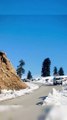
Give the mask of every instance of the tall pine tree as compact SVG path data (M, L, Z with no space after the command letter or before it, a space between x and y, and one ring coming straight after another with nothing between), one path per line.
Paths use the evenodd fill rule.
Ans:
M41 76L43 77L50 76L50 70L51 60L48 58L46 58L43 62L42 67Z
M17 74L21 79L22 77L22 76L25 72L25 71L23 67L25 64L25 63L22 59L21 61L20 59L19 64L17 67L17 71L16 69Z
M62 67L61 66L58 72L59 75L62 76L64 75L64 71Z
M30 71L28 71L27 78L28 79L32 79L32 75Z
M54 68L53 74L54 76L58 74L58 71L56 65Z

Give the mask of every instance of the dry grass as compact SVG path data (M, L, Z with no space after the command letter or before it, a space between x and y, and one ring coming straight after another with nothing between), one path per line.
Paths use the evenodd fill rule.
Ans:
M24 89L28 86L20 80L20 79L16 74L16 72L9 60L7 58L5 54L4 53L4 57L3 55L2 58L3 56L6 62L5 64L4 61L2 61L1 54L0 57L0 89L16 89L14 90Z

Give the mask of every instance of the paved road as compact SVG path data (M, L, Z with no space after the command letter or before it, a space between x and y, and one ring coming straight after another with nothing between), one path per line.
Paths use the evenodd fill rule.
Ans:
M9 105L10 106L15 105L16 106L21 105L19 107L15 108L11 108L8 110L4 112L0 112L0 120L38 120L38 116L40 115L44 108L40 105L42 103L42 99L40 98L44 98L49 94L47 93L51 92L53 87L55 87L57 89L61 89L61 87L59 86L40 86L40 88L39 89L34 91L32 94L28 94L24 96L19 97L11 100L3 101L5 102L0 102L0 105L5 105L5 106Z

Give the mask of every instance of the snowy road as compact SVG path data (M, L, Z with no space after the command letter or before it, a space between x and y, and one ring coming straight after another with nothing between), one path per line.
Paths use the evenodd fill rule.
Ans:
M33 93L25 95L26 96L22 96L11 100L3 101L5 102L0 102L0 105L5 105L5 109L6 108L8 109L5 111L1 111L0 114L0 120L38 120L38 117L42 112L44 108L44 106L43 108L40 104L42 103L42 98L45 98L48 94L48 93L52 91L52 88L61 89L61 87L59 86L41 86L41 85L40 83L40 88L34 91L33 92Z

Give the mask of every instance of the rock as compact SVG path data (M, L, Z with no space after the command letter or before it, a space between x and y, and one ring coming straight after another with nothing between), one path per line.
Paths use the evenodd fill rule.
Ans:
M13 89L17 90L22 89L24 89L28 86L26 84L22 82L22 81L19 77L18 75L17 77L16 71L9 60L8 59L5 53L1 52L0 53L0 89L9 89L7 90L12 89L13 91Z

